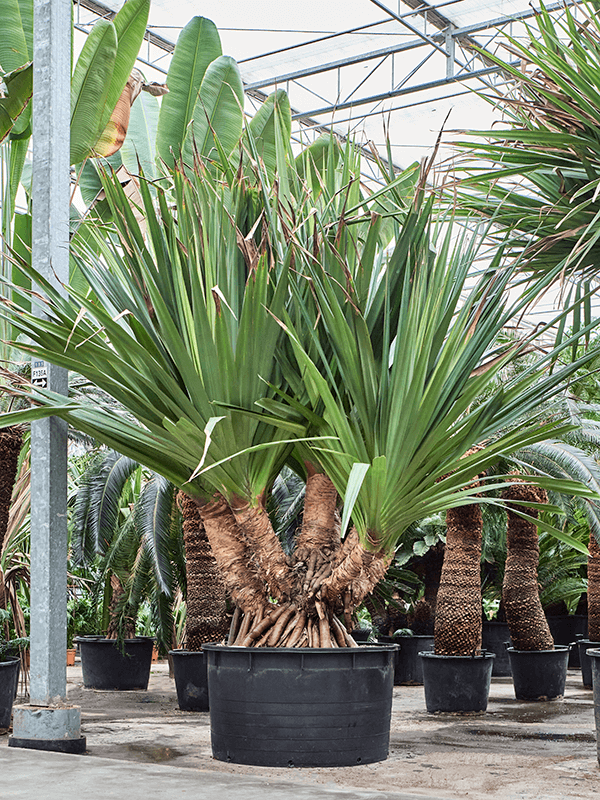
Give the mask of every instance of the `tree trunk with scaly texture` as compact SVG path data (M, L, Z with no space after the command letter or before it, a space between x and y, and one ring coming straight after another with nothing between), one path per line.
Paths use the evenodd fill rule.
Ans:
M480 567L482 532L482 515L479 505L474 504L451 509L446 513L447 535L439 589L437 594L434 631L435 653L440 655L465 656L480 651L482 633Z
M183 519L183 532L186 566L187 597L186 602L186 629L185 638L187 650L196 651L202 650L202 644L221 641L229 631L230 620L227 612L225 583L216 562L197 506L193 499L181 492L178 499Z
M525 513L537 519L538 511L518 504L523 501L542 503L547 502L546 492L540 488L519 482L503 490L502 497L508 502L507 553L502 593L508 626L514 647L518 650L553 650L554 642L539 597L538 579L537 572L539 560L538 529L534 522L522 518L515 511Z
M0 430L0 552L1 554L7 529L11 502L12 493L17 473L18 460L23 441L23 435L21 427L13 427Z
M600 547L594 535L590 531L589 543L588 547L589 553L587 570L588 582L588 640L597 642L600 641Z
M17 474L18 460L23 441L23 435L21 427L13 427L0 430L0 555L2 552L8 525L12 494ZM6 609L7 601L4 577L0 569L0 608Z
M337 511L337 493L328 477L309 467L303 523L293 554L286 556L264 508L233 500L230 506L221 496L208 503L196 502L214 554L236 608L227 643L248 647L352 647L357 645L348 633L351 614L384 575L391 559L386 553L363 548L354 529L341 543L339 515ZM342 616L346 621L346 627L340 622Z

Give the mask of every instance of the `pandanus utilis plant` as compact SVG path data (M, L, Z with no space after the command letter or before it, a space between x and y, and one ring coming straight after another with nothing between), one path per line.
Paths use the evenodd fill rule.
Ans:
M318 174L300 176L288 159L286 179L275 183L258 166L254 177L200 161L173 170L169 188L155 187L157 203L143 179L140 186L147 234L145 238L118 182L108 175L103 182L114 220L112 230L90 223L91 248L82 243L73 254L87 290L67 285L65 299L27 263L19 268L44 292L30 297L45 313L36 317L5 300L2 311L24 335L21 350L78 372L110 395L118 404L91 404L13 381L10 392L30 399L30 409L0 416L3 427L53 414L167 478L195 504L235 609L228 642L247 646L342 647L355 645L344 623L384 575L399 540L411 524L434 513L494 500L488 492L499 484L497 478L472 483L503 455L562 431L563 424L538 412L539 400L551 398L584 360L548 371L557 352L543 353L503 384L494 379L540 331L509 347L497 344L497 333L523 310L536 288L510 302L506 293L519 265L503 266L501 252L473 279L482 238L465 230L454 243L452 225L435 226L433 200L424 198L422 185L405 203L397 192L408 176L387 176L382 189L370 195L361 188L358 156L350 145ZM307 480L303 523L292 553L287 555L269 520L266 506L275 478L286 463ZM536 475L534 482L591 496L589 488Z

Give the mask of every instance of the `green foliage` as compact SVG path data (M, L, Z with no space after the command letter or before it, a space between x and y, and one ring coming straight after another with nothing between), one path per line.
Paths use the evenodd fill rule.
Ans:
M168 167L173 167L175 160L179 158L189 123L193 118L201 84L209 64L222 55L220 37L213 22L205 18L196 16L181 31L170 63L167 78L169 93L162 100L156 135L156 147L158 155Z
M0 126L0 142L2 142L14 128L16 121L26 108L33 93L33 65L29 63L1 76L0 81Z
M178 586L185 588L183 547L179 516L172 485L156 474L147 475L137 463L113 451L101 451L90 463L82 476L74 507L72 542L73 559L76 565L86 565L91 572L91 592L84 601L99 609L96 616L97 630L105 630L108 624L122 632L132 619L135 623L141 606L148 607L157 637L165 650L170 648L173 625L172 604ZM110 580L113 575L118 579L122 593L110 617L109 610L113 594ZM80 621L85 628L90 620L86 618ZM86 604L75 612L86 612Z
M19 656L20 651L29 647L29 637L6 638L1 634L5 631L10 619L10 612L5 609L0 608L0 662L12 659Z
M99 609L96 600L92 594L88 593L80 596L69 598L67 602L67 647L72 649L74 637L97 633L101 630L101 626L98 613Z

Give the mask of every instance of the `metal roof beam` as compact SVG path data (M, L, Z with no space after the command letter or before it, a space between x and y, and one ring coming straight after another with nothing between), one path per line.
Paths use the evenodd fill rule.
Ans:
M409 87L405 87L380 94L357 99L349 102L310 110L302 114L293 114L292 119L299 119L305 116L312 117L329 114L367 104L381 102L399 96L407 95L464 81L478 78L501 71L501 67L495 66L473 71L461 73L451 77L436 80ZM511 61L510 66L516 67L521 63L518 61Z
M375 59L388 55L404 52L424 46L428 43L420 39L414 39L407 42L383 48L379 48L368 52L289 72L245 84L245 89L257 89L291 81ZM455 40L462 40L470 34L530 18L536 14L536 10L530 9L519 14L500 17L480 23L460 28L453 27L452 22L447 24L451 27L433 35L429 38L442 42L448 36ZM549 12L564 8L564 3L560 2L546 7ZM483 47L477 43L461 41L461 46ZM441 48L445 56L449 55L445 49ZM244 59L246 63L253 59Z

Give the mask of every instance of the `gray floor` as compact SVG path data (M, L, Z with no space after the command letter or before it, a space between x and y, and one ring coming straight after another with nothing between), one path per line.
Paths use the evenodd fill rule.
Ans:
M276 800L328 798L332 800L427 800L427 796L365 790L348 790L343 788L322 786L318 787L248 776L226 775L170 766L115 761L111 759L8 749L0 750L0 797L4 800L64 800L68 797L102 800L113 798L121 800L147 800L149 793L156 797L177 799L189 797L198 800Z
M93 800L113 798L136 800L154 795L202 800L277 800L290 797L341 800L445 800L456 797L471 800L586 800L599 797L600 779L596 747L592 692L582 687L580 672L570 670L564 699L551 702L531 703L515 701L511 678L493 678L487 714L472 716L426 713L422 687L395 686L389 758L381 763L340 768L301 769L249 767L216 761L211 754L209 714L179 711L174 687L165 662L153 666L148 692L105 692L83 689L80 664L68 669L70 702L82 708L82 733L87 737L88 753L80 756L7 748L8 736L0 736L0 800L64 800L67 795Z

